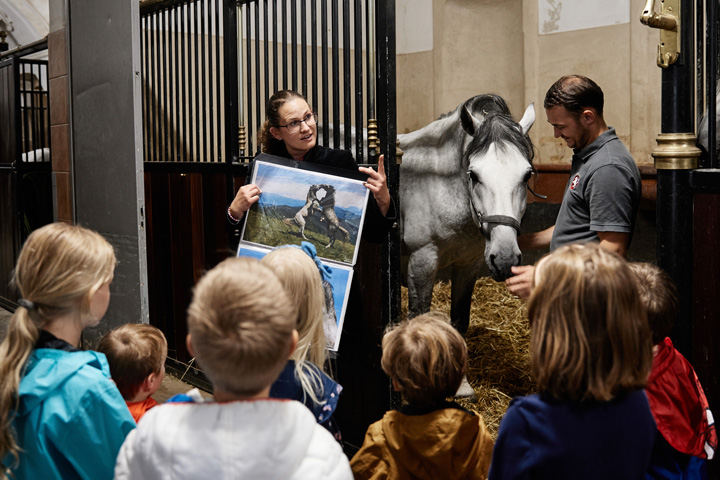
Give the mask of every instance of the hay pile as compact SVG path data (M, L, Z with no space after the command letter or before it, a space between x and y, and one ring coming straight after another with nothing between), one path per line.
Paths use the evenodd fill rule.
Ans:
M482 415L490 433L495 439L503 415L511 399L516 396L526 395L534 390L534 384L530 375L529 352L529 330L525 303L510 294L503 283L496 282L489 278L483 277L477 280L472 300L470 324L466 337L469 355L468 368L468 379L478 397L478 403L459 401L466 408L476 411ZM446 283L439 283L435 285L431 310L450 314L450 285ZM403 287L403 318L407 311L407 290Z

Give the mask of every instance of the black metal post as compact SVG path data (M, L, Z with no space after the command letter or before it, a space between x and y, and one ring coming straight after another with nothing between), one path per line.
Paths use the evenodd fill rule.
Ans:
M680 300L678 314L672 336L675 347L686 356L690 356L692 332L692 267L693 261L692 236L692 191L689 184L690 170L684 169L657 169L657 264L669 274L677 286ZM681 36L682 49L677 62L662 71L662 115L661 128L663 133L695 133L694 98L695 68L693 49L694 45L693 21L686 21L682 26ZM694 19L694 4L685 0L681 5L681 19Z

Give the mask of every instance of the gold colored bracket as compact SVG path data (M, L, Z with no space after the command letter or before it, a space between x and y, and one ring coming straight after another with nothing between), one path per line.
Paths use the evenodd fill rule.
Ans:
M655 5L657 0L647 0L646 4L640 19L642 23L652 28L656 28L660 29L660 42L658 46L658 52L657 65L662 68L666 68L670 65L676 62L681 50L681 38L679 34L681 25L680 10L680 0L659 0L660 6L660 12L655 12Z

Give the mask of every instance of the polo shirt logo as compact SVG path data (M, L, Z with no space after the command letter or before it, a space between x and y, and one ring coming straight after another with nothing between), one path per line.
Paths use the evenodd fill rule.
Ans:
M576 174L572 181L571 185L570 186L570 190L574 190L576 186L577 186L580 180L580 175L578 174Z

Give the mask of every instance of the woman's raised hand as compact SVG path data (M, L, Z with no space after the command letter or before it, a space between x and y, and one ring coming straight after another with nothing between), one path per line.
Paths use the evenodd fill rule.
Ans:
M391 204L391 199L386 182L386 176L384 166L384 155L380 155L378 162L378 171L376 171L372 168L364 167L359 167L359 171L368 175L369 177L364 184L371 192L373 195L383 216L385 216L387 213Z
M258 201L259 197L262 192L258 186L254 184L248 184L241 187L238 191L229 208L229 212L231 216L237 219L241 219L244 214L254 203Z

